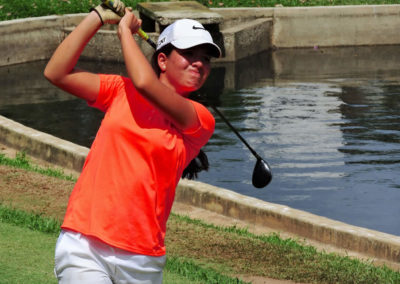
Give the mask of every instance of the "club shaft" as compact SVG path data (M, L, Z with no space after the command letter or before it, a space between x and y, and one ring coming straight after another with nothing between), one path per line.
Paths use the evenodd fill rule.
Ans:
M241 135L233 126L227 119L219 110L217 107L211 105L211 106L213 109L221 118L236 135L247 147L251 152L257 159L261 159L261 158L256 152Z

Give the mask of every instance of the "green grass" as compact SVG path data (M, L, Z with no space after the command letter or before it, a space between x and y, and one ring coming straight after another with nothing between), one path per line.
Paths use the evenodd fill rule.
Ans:
M24 211L13 208L11 208L0 203L0 222L16 225L23 228L27 228L36 231L52 234L59 234L60 230L61 223L53 218L47 218L47 217L32 213L28 213Z
M53 273L54 261L54 249L57 237L53 234L47 234L3 222L0 222L0 283L5 284L19 284L23 283L38 284L57 283L56 279Z
M75 13L87 13L91 7L93 7L99 4L101 0L17 0L13 1L7 0L0 0L0 20L8 20L20 18L44 16L49 15L57 15ZM273 7L279 4L286 7L293 6L321 6L344 5L361 5L384 4L399 4L398 0L197 0L202 4L209 7ZM137 3L141 2L145 2L145 0L125 0L126 6L136 7ZM152 1L149 2L159 2L163 0Z
M60 230L60 223L52 219L8 207L0 204L0 256L0 283L56 283L52 270L53 269L54 249L56 240ZM236 283L240 284L245 282L223 275L212 269L205 269L198 265L191 259L172 257L168 257L165 269L164 283L168 284L191 283Z
M165 269L167 272L185 277L186 281L190 280L190 283L196 282L203 283L209 283L228 284L232 283L243 284L247 283L236 278L232 278L222 274L211 268L204 268L193 260L189 258L177 257L172 256L168 256L166 265Z
M238 279L226 276L243 274L269 277L279 279L289 279L300 282L309 283L372 283L400 283L400 273L385 266L376 266L371 262L361 261L357 259L317 251L314 247L305 245L293 239L283 239L278 234L264 235L256 235L247 230L233 226L227 227L218 226L184 216L172 213L168 223L167 245L168 251L168 261L166 267L165 283L240 283ZM52 266L53 255L49 255L48 246L53 246L48 242L55 242L56 235L59 233L60 221L32 212L27 212L0 203L0 255L11 256L21 250L23 256L14 256L19 262L21 258L33 266L28 268L39 272L38 277L44 277L36 283L50 283L47 277L48 261ZM0 265L0 283L28 283L20 279L14 280L15 275L19 275L17 263L2 261ZM41 172L47 172L31 163L23 154L19 153L14 159L2 157L1 163L18 168ZM35 248L31 248L33 242L48 244ZM48 259L41 264L35 259L39 258ZM1 248L10 248L9 252L1 251ZM27 246L18 250L13 247ZM61 175L54 175L60 178L65 178ZM34 268L40 264L41 268ZM18 232L13 235L12 231Z
M268 236L261 236L253 234L245 230L234 227L222 227L208 224L198 220L194 220L184 216L174 214L170 217L177 221L180 227L195 226L199 234L205 234L201 229L211 230L213 235L222 234L225 238L235 240L237 236L245 238L246 243L254 242L255 248L265 252L261 243L267 243L273 247L274 251L267 256L277 262L282 258L290 261L278 270L275 278L301 279L298 274L314 275L314 281L320 283L400 283L400 274L386 267L376 267L369 263L332 254L321 253L311 246L304 246L291 239L284 240L275 234ZM0 205L0 216L0 261L0 283L29 283L48 283L54 283L52 272L54 246L59 229L59 223L49 218ZM165 271L165 283L245 283L235 278L229 277L220 272L217 264L204 264L204 260L196 260L186 256L168 255ZM22 266L24 271L20 272Z
M244 229L240 229L235 227L221 227L210 224L184 216L172 214L173 221L178 222L178 227L185 227L194 226L191 231L196 231L198 235L203 235L210 240L210 244L214 241L209 236L213 235L215 240L220 233L224 239L228 239L227 243L220 243L219 246L229 246L224 251L232 251L236 250L236 255L231 255L239 265L248 266L244 272L254 275L262 275L265 270L267 265L270 269L266 276L278 279L290 279L296 281L307 283L362 283L366 284L387 283L400 283L400 273L385 266L376 267L373 263L331 253L318 252L313 246L304 245L293 239L283 239L278 234L264 235L256 235ZM208 247L202 250L215 250L220 249L213 244ZM241 256L247 252L251 252L247 258L241 259ZM204 231L200 229L204 227Z
M25 283L36 284L57 283L53 273L54 257L54 250L57 237L51 234L41 232L36 230L28 229L33 227L28 221L23 227L13 225L6 222L2 222L0 216L0 256L0 284L16 284ZM198 275L198 266L187 261L183 261L173 258L172 260L168 259L165 270L164 281L165 284L184 284L188 283L190 278L190 283L203 283L204 278L200 277L185 277L186 274L194 275ZM20 211L18 213L12 215L19 215ZM183 273L179 270L184 269ZM238 283L232 281L229 283Z
M71 175L65 175L62 169L40 167L31 163L31 162L24 152L18 152L15 158L9 158L4 155L0 153L0 165L10 166L22 169L39 173L44 175L63 179L73 181L77 180Z
M38 284L57 283L56 279L53 273L54 261L54 250L57 236L40 232L23 227L13 225L8 223L0 222L0 284L19 284L23 283ZM172 261L168 260L164 275L164 284L171 284L204 283L204 278L195 278L200 281L191 280L180 273L177 266L185 262L174 259ZM197 275L197 266L189 264L185 266L185 271L192 275ZM224 283L237 283L232 281Z

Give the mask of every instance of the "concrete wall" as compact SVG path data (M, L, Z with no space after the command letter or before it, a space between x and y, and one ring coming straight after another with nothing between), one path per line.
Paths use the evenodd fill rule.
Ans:
M400 35L398 31L400 24L400 5L367 5L365 6L307 7L286 8L212 9L223 16L224 20L220 28L222 36L221 45L225 56L218 61L225 62L232 62L271 48L300 48L342 46L375 45L400 45ZM70 30L70 27L75 26L85 14L78 15L52 16L0 22L0 66L8 65L49 58L57 46ZM93 39L85 50L83 56L95 59L122 61L118 39L114 31L105 26ZM137 40L147 56L151 55L152 49L144 42ZM155 40L159 34L149 33L150 37Z
M270 46L274 48L301 48L319 46L323 47L344 46L373 45L385 45L400 44L400 35L398 32L400 25L400 5L374 5L352 6L315 7L288 7L266 8L213 8L224 17L224 23L222 29L228 28L234 25L239 25L250 20L261 18L271 18L273 22L271 29Z
M400 5L366 5L364 6L340 6L325 8L327 7L292 8L288 9L284 8L276 8L274 11L274 26L271 44L276 47L281 48L306 47L319 46L346 46L369 45L383 45L400 44L400 35L398 32L400 25Z
M80 22L84 15L66 15L62 17L56 16L51 16L36 18L31 18L7 21L0 22L0 66L2 66L50 58L55 49L65 36L63 28L68 26L75 25Z

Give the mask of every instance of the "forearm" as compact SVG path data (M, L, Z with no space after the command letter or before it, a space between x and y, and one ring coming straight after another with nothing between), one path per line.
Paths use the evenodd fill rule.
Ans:
M91 12L63 41L56 50L45 68L44 74L46 78L55 84L61 81L67 76L72 73L75 66L85 46L101 26L101 22L98 16L95 12Z
M158 80L158 78L155 73L147 59L142 52L140 48L137 44L130 30L131 29L126 29L120 28L119 32L119 36L127 72L129 76L136 88L140 89L144 89Z

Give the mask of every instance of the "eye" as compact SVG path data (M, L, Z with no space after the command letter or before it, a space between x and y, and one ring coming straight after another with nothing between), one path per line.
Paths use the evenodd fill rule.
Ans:
M211 57L207 55L204 55L203 58L204 61L208 63L211 61Z
M211 57L204 49L200 49L197 47L193 48L184 50L179 50L179 54L184 57L190 60L198 60L202 61L206 63L210 63L211 59Z
M185 50L183 50L180 52L182 56L188 57L192 57L194 54L193 50L189 49Z

